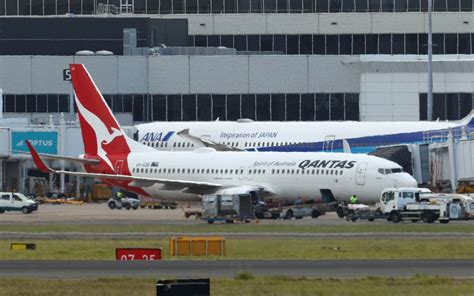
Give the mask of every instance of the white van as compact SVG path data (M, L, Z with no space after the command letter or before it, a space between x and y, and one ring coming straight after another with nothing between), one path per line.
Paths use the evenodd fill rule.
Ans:
M13 192L0 192L0 214L6 211L20 211L25 214L27 214L37 210L38 208L38 203L28 198L21 193Z

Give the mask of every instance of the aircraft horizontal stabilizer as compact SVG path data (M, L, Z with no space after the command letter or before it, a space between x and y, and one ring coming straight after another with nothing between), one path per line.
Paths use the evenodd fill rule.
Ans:
M139 187L148 187L153 185L156 183L162 184L166 186L186 188L189 188L197 190L202 190L217 189L222 187L221 184L202 182L187 181L167 179L144 177L126 175L116 174L91 173L85 172L79 172L60 170L55 170L47 166L43 161L40 156L28 140L26 142L29 150L37 167L43 172L48 173L64 174L83 177L89 177L109 180L130 181L129 185Z
M216 143L212 141L206 140L191 134L189 129L185 129L176 133L178 135L194 143L195 145L200 146L206 147L213 148L217 151L244 151L244 150L234 147L233 147L223 144Z
M100 161L97 159L93 159L89 158L89 159L73 157L55 155L43 153L37 153L42 159L53 160L61 160L82 164L98 164ZM18 153L31 155L31 153L30 152L20 151L14 151L12 152Z

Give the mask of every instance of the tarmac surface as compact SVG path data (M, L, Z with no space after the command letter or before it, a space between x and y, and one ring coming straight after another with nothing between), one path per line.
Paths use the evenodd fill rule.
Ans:
M178 232L180 233L172 232L0 232L1 239L14 239L18 240L27 239L92 239L96 238L105 239L167 239L173 236L213 236L217 235L237 239L283 239L287 238L296 239L359 239L364 238L395 239L419 238L428 239L470 238L474 240L474 233L454 232L375 232L323 233L317 233L305 232L301 233L287 232L214 232L210 233L202 232Z
M140 261L7 261L0 261L0 277L28 277L51 278L84 278L107 277L143 277L166 278L189 278L218 277L231 278L241 272L248 272L254 275L263 276L277 276L327 278L357 278L369 276L394 277L407 277L419 274L443 276L457 278L474 278L474 259L472 260L224 260L204 261L200 260Z
M185 205L181 206L177 209L173 210L169 209L150 209L124 210L112 210L104 203L91 203L93 204L73 205L55 205L47 204L39 206L39 210L30 214L25 215L18 212L8 212L0 215L0 224L54 224L58 223L65 224L76 224L81 225L94 224L135 225L133 224L168 225L187 225L204 224L207 222L193 218L186 219L184 216L184 211L190 209ZM363 221L350 222L339 218L333 211L316 219L307 218L296 220L260 220L260 224L295 225L344 225L363 224L373 225L388 224L393 224L383 219L378 219L373 222ZM447 225L442 225L443 227L451 225L464 224L474 225L474 220L468 221L452 221ZM199 205L191 205L191 209L197 209ZM432 227L438 227L440 223L435 223ZM405 223L412 224L411 222L403 222Z

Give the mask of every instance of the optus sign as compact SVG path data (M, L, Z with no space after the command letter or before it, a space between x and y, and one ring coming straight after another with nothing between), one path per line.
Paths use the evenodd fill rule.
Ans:
M156 248L151 249L147 248L117 248L116 251L116 260L124 261L147 260L161 260L161 248Z
M58 133L53 131L27 131L23 132L16 131L12 131L11 136L12 149L12 153L25 152L29 152L29 151L26 145L25 140L29 140L34 147L39 153L54 154L58 154Z

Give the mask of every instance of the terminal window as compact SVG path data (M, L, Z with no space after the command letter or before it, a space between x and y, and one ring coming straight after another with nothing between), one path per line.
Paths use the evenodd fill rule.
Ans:
M266 94L171 94L167 95L159 94L104 94L104 98L111 109L115 113L132 113L134 121L140 122L147 121L193 121L228 120L233 121L243 118L261 121L286 121L359 120L359 93L292 93L288 94L280 93ZM4 94L3 107L4 112L17 113L48 113L69 112L69 95L61 94ZM75 106L73 111L78 112Z
M204 14L213 13L217 14L228 13L321 13L368 12L406 12L427 11L427 0L421 0L184 0L135 0L128 2L133 5L131 12L137 14ZM120 13L120 6L121 0L14 0L0 0L0 15L62 15L66 13L81 14L89 14ZM433 11L472 11L473 7L472 0L433 0Z
M315 35L304 34L300 35L191 35L192 45L197 47L218 46L223 46L231 48L235 48L239 51L260 51L273 52L283 54L305 54L328 55L349 55L372 54L387 54L391 55L400 54L427 54L427 34L354 34L332 35ZM437 33L433 35L433 54L470 54L474 53L474 34L462 33L463 34L449 33Z
M474 104L474 94L470 93L433 93L433 112L432 116L433 120L457 120L463 118L469 114L473 110ZM420 111L419 116L420 120L427 120L427 94L422 92L419 96L419 101Z

